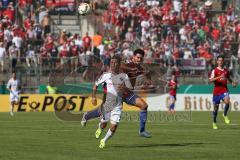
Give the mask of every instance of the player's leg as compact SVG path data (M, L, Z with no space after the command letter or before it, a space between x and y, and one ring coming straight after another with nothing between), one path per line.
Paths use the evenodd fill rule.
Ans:
M100 143L99 148L104 148L107 141L113 136L117 129L118 125L120 121L121 113L121 107L118 107L114 108L110 113L110 127L106 134L104 138L100 140Z
M98 128L95 133L95 138L98 139L101 135L102 131L106 128L107 124L108 120L109 122L110 116L110 112L109 112L107 113L106 113L102 115L102 120L101 118L99 125L98 123Z
M81 123L82 126L86 126L86 124L88 120L100 117L102 115L101 106L100 104L100 106L90 111L84 113L82 118Z
M13 100L10 104L10 115L13 116L14 116L13 109L14 111L14 106L15 102Z
M81 124L82 126L86 126L86 124L88 120L100 117L102 114L102 105L105 101L106 99L106 94L104 94L103 97L102 104L96 108L83 114L82 121L81 119Z
M217 105L214 105L213 114L212 112L213 120L213 129L218 129L217 124L216 126L217 120L218 111L219 107L219 104L215 104Z
M151 134L149 132L145 131L145 127L147 120L147 114L148 104L140 97L134 94L130 99L125 102L128 104L130 104L135 106L139 108L140 110L139 116L140 118L140 125L139 134L140 136L150 138L151 136Z
M169 109L170 112L174 112L175 110L175 97L174 96L170 96L170 100Z
M107 132L104 138L100 140L100 143L99 148L104 148L106 144L107 141L113 136L117 129L117 125L118 126L116 123L112 123L111 121L110 126L110 127Z
M217 118L219 106L220 102L222 98L221 99L221 95L219 96L213 96L213 108L214 106L212 114L213 120L213 129L218 129L216 122L217 124Z
M14 95L10 93L10 102L9 111L11 116L14 116L13 110L14 110L15 99Z
M225 104L223 116L225 123L228 124L230 123L230 121L227 115L229 109L230 103L230 98L228 94L226 94L226 95L223 99L223 101Z

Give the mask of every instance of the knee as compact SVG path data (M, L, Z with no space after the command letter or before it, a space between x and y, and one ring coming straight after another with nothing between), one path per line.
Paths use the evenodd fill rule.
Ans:
M116 133L115 132L117 128L117 125L113 125L115 126L111 126L110 129L112 133Z
M214 111L218 111L218 105L215 105L214 107Z
M141 110L147 110L148 108L148 104L143 100L139 103L140 105Z

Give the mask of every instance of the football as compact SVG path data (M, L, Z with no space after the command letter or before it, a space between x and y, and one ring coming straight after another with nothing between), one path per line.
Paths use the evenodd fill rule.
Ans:
M89 13L91 9L89 4L87 3L81 3L78 8L78 11L80 15L85 15Z

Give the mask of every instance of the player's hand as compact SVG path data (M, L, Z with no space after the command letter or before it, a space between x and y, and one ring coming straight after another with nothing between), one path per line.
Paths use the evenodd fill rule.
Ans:
M235 81L234 82L233 80L232 85L234 88L237 86L237 82Z
M225 74L221 74L220 78L219 76L220 79L225 78Z
M97 105L97 101L96 97L92 97L92 103L95 107Z

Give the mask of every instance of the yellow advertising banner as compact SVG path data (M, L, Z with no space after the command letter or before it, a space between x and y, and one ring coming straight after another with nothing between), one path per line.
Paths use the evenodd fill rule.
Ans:
M53 95L39 94L21 94L19 98L19 103L14 106L14 111L16 112L43 111L64 111L62 110L69 111L79 112L82 111L88 111L93 109L100 105L102 102L102 98L101 100L102 95L99 95L99 98L97 98L98 103L97 106L93 106L91 102L91 96L85 95L78 95L58 94ZM9 95L0 95L0 112L8 112L9 110L10 102ZM134 106L126 105L124 102L123 109L123 110L128 111L136 111L139 109L136 107L132 107Z

